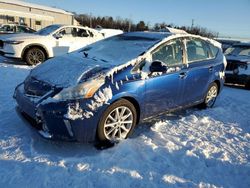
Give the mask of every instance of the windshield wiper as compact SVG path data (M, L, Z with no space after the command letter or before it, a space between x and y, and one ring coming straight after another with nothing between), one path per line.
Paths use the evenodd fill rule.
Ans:
M88 53L85 51L83 51L83 53L86 59L88 57Z
M104 59L96 57L97 56L89 57L89 53L85 51L82 51L82 52L84 56L84 58L92 59L96 61L98 61L99 60L104 62L107 63L108 61Z

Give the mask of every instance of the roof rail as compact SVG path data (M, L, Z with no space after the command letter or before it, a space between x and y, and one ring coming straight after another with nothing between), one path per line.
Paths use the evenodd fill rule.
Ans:
M186 31L179 29L168 27L163 27L165 28L158 30L161 32L167 32L175 34L188 34Z

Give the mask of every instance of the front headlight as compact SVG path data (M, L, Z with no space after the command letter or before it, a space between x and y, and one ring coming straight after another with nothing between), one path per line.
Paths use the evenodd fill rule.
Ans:
M78 85L77 86L64 89L59 93L53 97L53 99L60 100L68 100L84 98L91 98L100 87L104 84L105 80L104 78L100 78L98 79L94 79Z
M17 41L11 40L8 40L4 41L4 43L9 44L14 44L14 45L23 43L25 41Z

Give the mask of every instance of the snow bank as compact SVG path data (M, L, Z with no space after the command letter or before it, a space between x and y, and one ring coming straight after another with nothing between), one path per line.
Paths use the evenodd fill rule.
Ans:
M250 183L249 175L250 171L250 117L250 98L249 91L225 87L217 101L214 108L205 110L190 109L170 114L165 114L139 125L135 130L133 136L112 148L101 151L97 150L90 144L85 144L45 141L26 123L19 118L15 111L15 103L12 97L15 86L24 80L29 71L29 67L23 66L16 66L0 63L0 164L1 168L0 175L0 187L76 187L83 185L90 188L107 187L155 187L159 188L170 187L249 187ZM99 94L94 101L106 101L106 97ZM110 89L104 96L111 96Z

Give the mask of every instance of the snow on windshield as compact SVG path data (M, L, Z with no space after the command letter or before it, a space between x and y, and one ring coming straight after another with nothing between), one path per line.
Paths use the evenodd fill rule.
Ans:
M109 69L113 68L108 75L112 76L113 72L127 65L130 65L132 60L136 59L139 55L143 53L155 44L166 35L147 34L141 33L134 33L132 34L125 34L109 38L88 46L78 51L51 59L46 62L33 69L30 76L35 78L38 80L42 80L53 85L62 86L71 86L77 83L79 80L81 78L95 67L100 67L100 69ZM114 69L117 65L118 68Z
M35 34L41 35L46 36L44 35L49 35L50 34L61 27L61 25L51 25L49 26L48 26L36 32Z
M149 38L141 36L140 36L119 35L114 37L103 40L89 46L81 50L82 51L83 51L86 57L98 59L112 63L113 62L118 65L129 61L135 58L144 52L152 46L157 42L159 41L159 38Z

